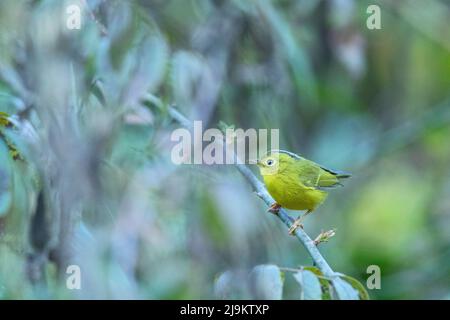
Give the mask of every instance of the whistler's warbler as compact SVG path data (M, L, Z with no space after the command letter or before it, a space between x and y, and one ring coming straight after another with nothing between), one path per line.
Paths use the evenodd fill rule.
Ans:
M277 150L271 152L256 162L258 166L263 179L269 193L276 201L269 209L269 211L276 214L281 207L294 210L306 210L304 214L298 217L288 232L292 235L298 227L303 227L301 223L305 216L316 209L327 197L327 189L341 184L340 180L351 176L350 174L328 169L312 161L306 159L288 151Z

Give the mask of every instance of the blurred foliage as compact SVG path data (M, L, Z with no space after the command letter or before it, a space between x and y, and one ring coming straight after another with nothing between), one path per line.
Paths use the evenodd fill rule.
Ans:
M166 106L174 102L188 118L204 121L204 127L218 127L221 122L241 128L280 128L280 148L297 152L324 165L353 172L353 177L344 187L333 190L327 201L306 221L306 230L312 237L324 229L337 228L336 235L320 248L332 268L366 283L368 265L381 266L381 290L368 290L372 299L437 299L450 298L450 143L450 81L449 2L442 0L368 1L345 0L253 1L165 0L144 1L96 0L1 0L0 9L0 299L133 298L164 299L246 297L299 299L333 298L333 293L313 267L305 251L271 215L231 166L175 166L170 160L170 133L180 126L170 118ZM366 29L367 5L375 3L381 7L382 30ZM67 266L73 264L81 266L82 290L66 289ZM81 30L68 30L66 7L77 3L82 9ZM355 279L345 278L352 285L334 290L367 297Z

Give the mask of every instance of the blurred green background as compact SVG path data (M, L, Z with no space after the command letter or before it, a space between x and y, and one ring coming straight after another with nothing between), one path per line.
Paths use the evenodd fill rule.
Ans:
M323 230L337 228L336 236L319 248L333 269L366 282L368 265L381 267L381 290L368 290L372 299L450 299L450 27L450 3L444 0L366 1L347 0L251 1L197 1L193 0L115 1L1 0L0 5L0 111L10 114L10 124L0 130L0 299L63 299L82 298L131 299L202 299L219 297L214 282L226 270L244 274L261 264L272 264L289 269L313 264L305 250L276 218L265 212L266 207L232 166L175 165L170 161L172 131L181 126L169 117L166 106L174 102L189 119L204 121L204 127L217 127L220 121L242 128L280 128L280 148L299 153L326 166L354 173L344 188L333 189L327 201L306 220L305 230L313 237ZM66 267L72 264L81 266L82 290L66 289ZM299 287L288 271L284 276L283 299L299 299ZM381 30L369 30L366 25L370 3L381 7ZM81 30L67 28L68 6L76 4L81 8ZM16 161L8 149L17 148L21 155Z

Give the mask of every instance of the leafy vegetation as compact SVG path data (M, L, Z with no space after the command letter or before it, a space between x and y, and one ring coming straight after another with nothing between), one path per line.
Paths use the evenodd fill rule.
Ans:
M190 0L30 1L1 0L0 5L0 299L146 298L151 299L253 298L290 299L404 299L450 298L450 182L450 92L450 45L445 35L450 9L446 1L378 1L382 15L382 30L368 30L366 8L372 1L283 0L225 1ZM305 221L305 229L312 238L322 230L335 229L335 235L319 248L342 281L336 286L313 265L310 256L273 216L265 213L266 207L232 166L174 165L171 161L171 133L180 126L167 107L173 104L190 120L202 120L205 127L280 128L280 147L301 154L324 165L349 170L353 175L344 188L334 189L324 204ZM81 29L67 29L67 5L78 4L82 10ZM379 265L381 272L381 289L365 290L369 265ZM82 289L70 290L66 285L68 265L80 266Z

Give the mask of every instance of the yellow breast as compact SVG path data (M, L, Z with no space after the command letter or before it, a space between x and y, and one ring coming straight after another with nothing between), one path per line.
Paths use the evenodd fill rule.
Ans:
M318 190L314 188L305 186L297 179L292 179L290 175L286 175L282 174L265 175L263 177L268 191L278 204L285 208L295 210L307 210L312 211L325 200L327 193L321 190Z

